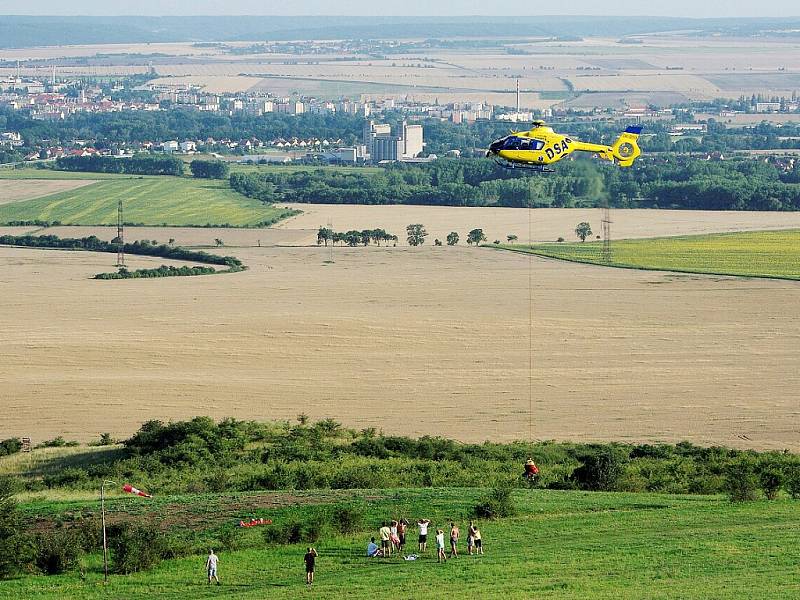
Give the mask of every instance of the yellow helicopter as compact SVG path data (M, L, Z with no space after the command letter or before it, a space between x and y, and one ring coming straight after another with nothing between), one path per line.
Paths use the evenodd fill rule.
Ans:
M629 167L641 153L637 140L642 130L642 126L629 126L611 146L578 141L568 136L556 132L542 121L534 121L530 131L512 133L493 142L486 153L487 157L494 156L503 161L498 163L507 168L522 168L539 172L554 172L547 166L557 162L573 152L577 151L595 153L599 158L611 161L622 167Z

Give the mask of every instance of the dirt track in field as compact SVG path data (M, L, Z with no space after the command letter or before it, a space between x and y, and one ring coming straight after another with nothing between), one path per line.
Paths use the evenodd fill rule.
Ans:
M234 275L102 282L87 277L108 267L113 257L99 254L0 248L0 330L4 332L0 368L1 437L30 434L36 441L59 435L83 440L96 439L102 431L127 436L145 420L185 418L200 414L259 419L290 418L305 412L314 419L332 417L354 427L374 426L391 433L444 435L469 440L526 438L531 430L536 439L693 441L697 443L800 450L800 312L799 283L629 271L557 262L487 249L398 247L339 249L331 266L324 248L247 248L235 252L251 269ZM529 274L533 291L533 340L529 356Z

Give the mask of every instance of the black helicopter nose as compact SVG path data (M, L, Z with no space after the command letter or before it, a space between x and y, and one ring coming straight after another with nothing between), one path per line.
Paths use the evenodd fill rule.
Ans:
M502 147L504 142L503 140L497 140L490 145L486 155L487 156L494 154L498 154Z

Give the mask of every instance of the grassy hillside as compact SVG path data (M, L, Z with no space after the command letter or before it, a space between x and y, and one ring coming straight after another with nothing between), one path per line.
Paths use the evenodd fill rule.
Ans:
M44 221L75 225L116 225L118 200L124 201L124 218L127 223L146 225L199 226L210 225L252 226L272 223L291 214L287 210L267 205L240 195L229 189L227 181L205 180L170 177L114 177L74 190L40 198L0 206L0 223L19 221ZM80 174L94 178L95 174Z
M500 246L507 249L571 261L630 268L698 273L793 279L800 279L800 230L748 232L612 241L612 261L607 264L602 257L602 242L537 244L532 246Z
M130 178L130 175L111 173L99 173L68 171L58 171L51 169L24 168L20 169L0 168L0 179L49 180L76 180L124 179Z
M717 598L790 598L800 594L796 570L800 555L797 504L789 500L736 504L714 497L520 490L514 493L518 516L480 523L486 555L465 556L437 565L433 549L416 561L363 557L367 541L384 519L402 516L432 518L435 527L444 527L453 518L465 529L469 515L483 489L404 489L160 497L149 500L128 496L110 501L110 520L155 518L201 547L213 545L220 557L221 589L204 585L204 554L169 560L149 572L124 576L112 574L108 588L102 586L102 561L98 551L84 559L85 575L24 576L0 584L0 598L103 598L108 597L207 598L223 594L243 598L294 598L305 592L302 558L306 544L272 545L264 543L261 530L243 530L235 526L238 519L253 516L272 518L277 526L290 519L310 519L327 504L360 506L366 517L358 534L344 535L325 532L314 545L319 552L314 598L368 597L382 594L403 598L431 598L465 594L481 598ZM27 520L39 519L39 527L50 527L57 516L68 521L84 510L97 513L97 502L37 500L22 505Z

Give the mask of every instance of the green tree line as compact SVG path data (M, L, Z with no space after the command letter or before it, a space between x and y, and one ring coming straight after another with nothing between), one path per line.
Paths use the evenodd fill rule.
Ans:
M233 173L230 179L231 187L244 195L268 202L285 201L326 203L447 205L455 206L554 207L593 206L608 202L610 206L630 208L647 207L718 210L800 210L800 163L787 171L775 165L753 160L702 161L672 156L640 159L634 167L627 169L588 160L562 161L555 172L546 176L532 175L521 170L507 170L491 161L483 159L440 160L424 165L394 164L375 174L316 169L290 172L266 169L257 173Z
M106 156L73 156L61 157L56 160L55 165L56 170L104 173L119 173L139 175L163 175L182 176L184 172L184 163L179 158L163 155L138 155L128 158L117 158Z
M230 256L221 256L201 251L190 250L177 246L159 245L146 240L141 240L130 243L125 243L122 247L126 254L140 255L226 266L233 271L244 269L244 264L238 258ZM31 235L18 236L2 235L0 239L0 245L42 248L53 248L102 252L116 252L120 249L116 240L106 241L93 236L81 238L62 238L52 235L35 236Z

